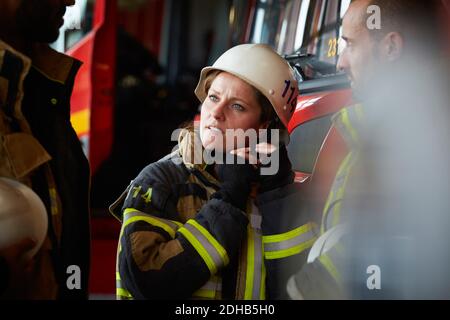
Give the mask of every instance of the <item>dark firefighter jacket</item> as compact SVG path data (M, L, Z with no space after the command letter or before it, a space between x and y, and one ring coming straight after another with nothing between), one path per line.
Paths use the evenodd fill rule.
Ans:
M348 154L341 163L332 186L323 210L321 226L319 236L323 235L330 229L339 225L344 225L348 220L348 213L341 209L343 201L346 196L348 182L351 177L353 169L359 158L360 146L360 133L365 123L365 118L362 105L357 104L343 109L333 117L333 125L337 128L344 139L349 150ZM347 263L348 249L348 237L344 236L328 251L322 254L311 263L305 264L301 270L294 277L297 289L303 299L343 299L348 297L345 278L348 267Z
M187 155L191 154L196 136L193 132L185 130L180 136L177 151L159 161L147 166L130 185L122 196L110 209L123 222L118 248L117 271L117 295L119 299L287 299L286 280L304 263L308 251L315 239L314 225L308 217L299 217L295 204L298 199L297 187L294 182L249 198L246 213L219 198L210 198L220 187L220 183L202 166L191 164ZM241 221L244 214L248 217L248 224Z
M70 99L76 73L80 66L80 62L56 52L46 45L36 45L33 49L30 58L18 52L0 40L0 176L15 179L30 186L45 203L49 217L48 235L41 249L35 258L35 265L30 283L15 297L25 299L87 299L90 251L88 198L90 173L88 163L76 134L70 122ZM68 270L80 269L80 286L67 288ZM9 290L5 289L5 297L8 297Z

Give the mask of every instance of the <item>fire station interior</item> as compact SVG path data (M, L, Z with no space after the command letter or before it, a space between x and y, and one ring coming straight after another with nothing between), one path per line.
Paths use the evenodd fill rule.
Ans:
M176 143L170 139L173 130L194 120L199 113L199 104L194 92L200 70L214 61L223 52L235 45L248 42L269 44L288 60L297 72L303 94L299 101L305 116L298 114L291 126L289 150L298 183L324 189L320 194L324 197L332 180L333 166L337 166L342 142L330 132L331 117L343 104L350 102L349 84L344 76L336 72L337 44L341 30L340 21L351 1L301 0L254 0L250 1L238 0L121 0L117 1L79 0L67 13L61 36L52 46L84 61L72 99L72 121L91 164L92 181L91 191L92 262L90 288L91 298L114 298L115 256L120 225L109 213L108 208L120 195L142 168L171 152ZM323 172L315 179L311 179L315 166L329 169L330 174ZM327 137L336 141L328 147L325 142ZM318 208L325 199L315 199ZM115 80L109 83L106 79L109 74Z
M141 169L171 152L176 143L170 138L174 130L198 117L200 105L194 93L200 71L204 66L209 65L222 53L234 45L248 42L269 44L288 60L296 71L299 82L300 95L295 113L289 125L290 140L288 151L296 176L296 181L305 193L315 195L311 202L319 214L329 190L338 166L346 151L342 138L331 128L331 116L342 108L351 104L352 97L347 77L335 70L339 54L338 42L342 32L341 20L352 0L116 0L77 0L76 5L70 9L60 37L52 46L82 60L84 64L77 79L72 99L72 121L91 165L92 182L91 192L92 262L90 281L90 299L114 299L115 285L115 260L120 223L109 213L108 208L121 194Z

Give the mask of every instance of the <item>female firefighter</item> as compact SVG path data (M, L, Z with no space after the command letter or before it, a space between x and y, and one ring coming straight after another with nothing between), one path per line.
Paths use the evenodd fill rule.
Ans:
M300 215L294 203L297 199L297 188L285 144L274 144L275 129L285 130L295 108L298 88L293 71L287 62L268 46L257 44L243 44L227 50L212 66L203 69L195 92L202 104L199 130L186 128L179 134L177 151L148 166L135 178L119 200L111 206L111 212L123 222L118 247L116 281L118 299L282 299L288 297L285 289L288 278L306 258L307 252L314 241L313 225L308 217ZM271 129L273 145L261 143L251 148L249 137L241 139L245 131ZM270 154L270 162L262 163L263 154ZM257 164L252 152L259 152ZM275 167L274 172L269 172L269 166Z

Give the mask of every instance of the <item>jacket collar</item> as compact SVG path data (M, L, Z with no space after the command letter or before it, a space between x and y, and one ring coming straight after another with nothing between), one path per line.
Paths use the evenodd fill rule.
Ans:
M80 61L69 56L58 52L50 47L48 44L42 43L37 43L33 45L31 52L28 56L14 49L6 43L0 40L0 51L8 50L21 59L27 67L31 63L32 66L47 78L52 81L60 83L64 85L73 82L73 79L82 64ZM3 61L2 56L0 56L0 61ZM25 70L27 74L29 68Z
M208 181L216 185L219 185L219 181L209 173L206 169L208 165L207 164L204 158L204 149L199 135L198 128L194 128L190 127L181 130L178 140L178 152L184 164L189 170L194 171L200 172Z
M32 61L33 67L46 77L51 80L65 85L72 82L82 63L78 60L64 54L60 53L53 49L47 44L35 44L30 57Z

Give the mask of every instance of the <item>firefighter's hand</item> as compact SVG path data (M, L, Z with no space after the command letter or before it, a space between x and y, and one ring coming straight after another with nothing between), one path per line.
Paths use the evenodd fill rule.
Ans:
M262 166L259 160L259 155L262 155L269 156L277 150L276 146L273 145L268 143L260 143L255 146L253 151L252 152L252 148L248 147L237 149L230 151L230 153L237 156L245 159L247 163L253 164L256 167Z
M284 145L280 145L280 147L276 149L271 153L270 158L271 162L276 161L278 162L277 166L273 166L276 168L276 172L271 175L266 175L260 174L259 181L259 193L263 193L283 186L292 183L294 180L295 175L292 169L292 165L289 159L286 147ZM265 166L270 166L275 165L272 163L270 163Z
M258 177L258 171L255 166L247 163L241 165L235 155L233 163L217 164L216 168L219 179L222 183L221 188L216 197L220 198L230 203L236 207L245 210L247 199L250 193L252 183L257 181Z
M274 145L267 143L256 144L253 153L249 147L233 150L231 153L246 159L249 163L254 164L256 168L267 167L274 165L273 161L277 162L275 174L265 175L259 173L259 192L261 193L269 191L283 186L292 183L295 175L292 170L292 166L288 156L286 146L282 144L277 147ZM263 165L259 160L262 155L271 161Z

